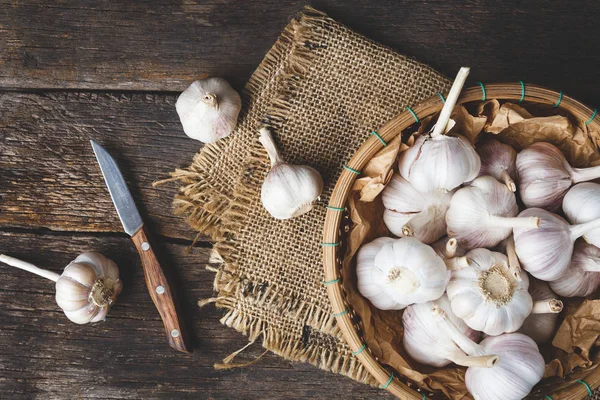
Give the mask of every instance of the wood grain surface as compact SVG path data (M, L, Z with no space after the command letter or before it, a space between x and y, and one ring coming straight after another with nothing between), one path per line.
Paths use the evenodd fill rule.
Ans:
M178 399L391 398L387 393L301 363L291 363L271 354L250 367L217 372L212 365L246 344L244 337L219 323L221 313L210 305L198 310L196 300L212 296L213 273L206 270L211 243L202 239L188 252L194 234L181 218L172 215L170 206L177 184L152 188L152 182L165 177L172 169L188 165L201 145L184 136L173 105L179 92L195 79L212 75L225 77L239 90L292 16L307 3L289 0L74 1L0 0L0 251L58 272L74 257L85 250L101 251L120 265L125 288L105 322L84 327L70 323L56 306L52 282L0 264L0 399ZM471 81L524 81L554 88L592 105L600 105L600 93L595 83L600 52L599 2L583 1L405 0L314 0L310 4L369 37L452 75L463 65L472 66ZM162 256L173 270L177 289L183 299L184 316L191 322L194 354L186 355L169 348L159 316L147 292L139 257L133 244L122 229L90 147L90 137L101 143L117 160ZM256 343L238 357L248 362L263 353Z

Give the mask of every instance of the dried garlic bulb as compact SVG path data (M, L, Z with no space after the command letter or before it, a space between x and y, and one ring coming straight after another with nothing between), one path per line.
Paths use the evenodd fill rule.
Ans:
M585 297L594 293L600 286L600 249L593 245L589 244L579 239L575 244L570 265L563 274L550 283L550 287L558 294L565 297Z
M122 289L122 283L119 277L119 270L115 263L111 260L98 253L92 252L87 252L80 255L65 267L62 275L39 268L29 263L4 255L0 255L0 261L9 265L28 271L56 282L56 301L70 321L78 324L82 324L104 320L111 306Z
M600 184L596 183L587 182L581 183L574 186L568 191L563 200L563 210L568 220L573 224L580 224L600 218ZM583 237L587 242L600 247L600 228L586 233Z
M477 144L476 150L480 157L481 161L481 168L478 176L488 175L493 177L499 181L505 184L510 191L515 192L516 188L514 180L516 177L516 162L517 152L510 146L502 143L494 139L488 139Z
M529 291L534 302L532 312L525 320L518 332L522 333L533 339L536 343L540 344L548 342L552 339L556 326L558 315L563 310L563 303L550 288L547 282L541 281L531 277Z
M260 131L260 141L269 155L271 163L271 169L264 181L261 192L261 201L266 210L276 219L287 219L299 216L311 210L323 191L323 181L321 175L313 167L302 165L293 165L285 163L279 154L270 131L263 127Z
M382 200L385 207L383 219L389 230L396 236L412 236L427 244L434 242L446 233L446 226L445 215L450 203L453 192L439 190L423 193L416 190L408 181L398 174L394 175L382 193Z
M176 103L176 109L181 121L185 134L191 138L206 143L212 143L230 135L236 126L238 117L241 107L241 99L239 95L224 78L212 77L206 79L195 81L180 95Z

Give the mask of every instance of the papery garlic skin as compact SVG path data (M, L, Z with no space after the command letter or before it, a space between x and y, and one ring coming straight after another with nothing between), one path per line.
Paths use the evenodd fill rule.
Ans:
M122 289L122 283L119 277L119 270L115 263L111 260L98 253L88 252L80 255L67 266L56 282L56 302L70 320L75 323L82 324L104 320L109 309Z
M560 277L550 283L550 287L558 294L564 297L585 297L593 294L600 286L600 249L593 245L589 244L582 240L580 240L575 243L570 265Z
M204 143L212 143L230 135L235 128L241 107L241 99L239 95L224 78L212 77L193 82L179 97L176 103L176 109L181 121L185 134L191 138L198 140Z
M490 251L486 249L474 249L467 253L468 266L452 270L450 282L447 287L447 293L450 300L453 312L471 328L485 333L489 335L497 335L507 332L513 332L519 329L525 319L531 312L533 305L533 301L527 289L529 284L527 277L523 274L520 281L516 279L509 266L507 257L500 253Z
M476 150L480 157L481 161L481 166L479 176L483 176L488 175L505 184L510 191L515 192L516 190L514 179L516 179L516 162L517 152L510 146L502 143L494 139L488 139L477 144Z
M444 262L431 247L424 244L415 238L407 237L396 239L381 237L361 247L358 253L356 264L358 290L365 297L377 308L383 310L400 310L413 303L422 303L437 299L442 296L449 278L449 273Z
M600 218L600 183L585 182L577 184L569 189L563 200L562 208L567 218L571 224L579 224L588 222ZM587 242L600 247L600 228L586 233L583 237Z
M479 346L484 354L496 354L500 360L491 368L468 367L465 377L465 381L467 388L475 400L520 400L527 396L535 385L543 378L545 367L545 362L535 342L527 336L517 333L511 333L493 337L488 337L481 342Z
M426 193L422 193L416 190L408 181L398 174L394 174L392 178L382 193L382 200L385 207L383 218L385 224L392 233L397 236L412 236L427 244L432 243L446 234L445 214L450 204L453 192L438 190Z
M554 335L555 330L559 313L563 308L562 302L558 299L556 294L551 290L547 282L541 281L531 277L529 287L529 291L534 301L534 306L531 314L525 320L518 332L526 335L533 339L538 344L548 343Z
M491 176L481 176L472 181L469 185L458 190L452 198L449 209L446 214L446 220L449 236L457 239L460 246L467 249L486 247L494 247L511 235L513 227L521 226L536 227L540 221L535 218L515 218L519 212L514 193Z

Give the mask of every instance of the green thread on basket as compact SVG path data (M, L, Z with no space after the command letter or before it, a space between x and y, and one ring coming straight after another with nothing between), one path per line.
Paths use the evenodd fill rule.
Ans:
M387 144L384 140L376 131L372 131L371 134L376 136L380 141L383 145L384 147L388 145Z
M447 102L446 101L442 93L440 92L435 93L440 97L443 103Z
M347 170L355 174L360 175L361 173L360 171L350 167L346 165L342 166Z
M547 395L545 397L546 400L553 400L553 398L551 396Z
M388 379L387 383L380 387L383 389L387 389L390 385L393 380L393 376L394 378L393 372L390 376L389 381Z
M561 91L559 94L558 100L557 101L554 106L554 108L558 107L560 104L562 100L563 96L563 92Z
M344 315L348 313L348 308L346 308L346 309L339 313L333 313L332 316L337 317L343 316Z
M339 243L322 243L322 247L332 247L339 246Z
M525 85L523 81L519 81L519 82L521 85L521 97L519 101L519 103L522 103L524 101L525 97Z
M340 278L338 278L333 280L327 281L325 281L321 282L325 285L328 285L336 283L340 281Z
M582 384L587 388L589 395L590 396L594 395L593 394L593 392L589 384L582 380L578 380L575 382L578 382Z
M338 211L345 211L345 207L340 207L326 206L327 209Z
M366 348L366 344L364 342L363 345L357 350L352 352L352 354L356 356L357 355L363 352Z
M482 100L480 101L486 101L487 97L485 88L483 83L481 82L477 82L480 86L482 90Z
M410 112L417 123L419 122L419 119L415 112L409 107L406 107L406 110Z
M596 117L597 113L598 110L596 109L595 108L594 112L590 118L586 123L585 121L585 125L587 125L592 122L595 117Z
M422 399L420 400L427 400L427 398L425 394L422 394Z

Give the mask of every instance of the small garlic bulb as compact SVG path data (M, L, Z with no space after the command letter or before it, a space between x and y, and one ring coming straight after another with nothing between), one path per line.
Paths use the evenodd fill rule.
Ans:
M499 181L505 184L510 191L515 192L516 188L514 180L516 176L516 161L517 153L511 146L504 144L494 139L489 139L477 144L476 150L480 157L481 161L481 168L478 176L488 175L493 177Z
M519 192L522 200L527 207L537 207L553 212L559 210L563 199L569 188L576 183L600 178L600 166L581 169L571 167L560 150L550 143L539 142L532 145L518 154L516 162L517 172L519 179Z
M449 276L445 263L430 246L425 245L415 238L407 237L396 239L382 237L362 246L358 253L356 265L358 289L363 296L370 300L375 307L382 310L400 310L411 304L422 303L437 299L443 295Z
M568 191L563 200L563 210L568 220L573 224L579 224L600 218L600 184L596 183L587 182L581 183L574 186ZM600 247L600 229L596 229L586 233L583 237L587 242Z
M394 175L382 193L382 200L385 207L383 219L389 230L396 236L412 236L427 244L434 242L446 233L445 215L452 197L452 192L437 190L425 193L419 192L406 180L398 174Z
M518 209L514 193L491 176L482 176L477 178L467 186L458 190L452 198L450 206L446 214L446 221L448 229L448 235L457 239L460 246L469 249L484 247L494 247L511 235L513 227L523 227L536 228L540 220L534 217L528 218L517 217Z
M302 165L292 165L285 163L279 154L270 131L263 127L260 131L260 141L269 155L271 163L271 169L264 181L261 192L261 201L266 210L276 219L287 219L299 216L311 210L315 201L320 197L323 189L323 181L321 175L313 167Z
M193 82L178 98L176 104L176 109L181 121L185 134L191 138L206 143L212 143L230 135L235 128L241 107L241 99L239 95L225 79L214 77Z
M569 225L567 221L555 214L539 208L529 208L520 213L519 216L526 217L539 217L541 222L539 228L514 228L515 249L522 266L525 270L535 277L545 281L552 281L558 279L567 269L570 263L574 244L576 239L600 227L600 218L578 225Z
M482 248L472 250L465 255L469 265L460 267L453 267L450 281L447 287L447 293L450 300L453 312L471 328L485 333L489 335L497 335L507 332L513 332L519 329L525 319L531 312L533 305L532 299L527 290L529 282L525 274L521 275L521 280L516 279L508 263L507 257L501 253L493 252Z
M66 267L61 275L37 267L33 265L6 255L0 255L0 261L12 266L31 272L56 282L56 301L69 320L78 324L82 324L104 320L111 306L122 289L122 283L119 277L119 270L115 263L111 260L98 253L92 252L87 252L80 255Z
M478 345L483 354L494 354L498 356L498 362L490 368L471 367L467 369L465 380L467 388L475 400L520 400L527 396L533 388L543 377L545 368L545 362L535 342L530 338L519 333L511 333L493 337L487 337Z
M525 320L518 332L522 333L533 339L536 343L541 344L548 342L552 339L557 324L558 314L563 310L563 303L550 288L547 282L541 281L531 277L529 291L534 302L532 312Z
M558 295L566 297L585 297L594 293L600 286L600 248L580 240L575 243L572 257L570 265L567 270L554 281L550 282L550 286Z

